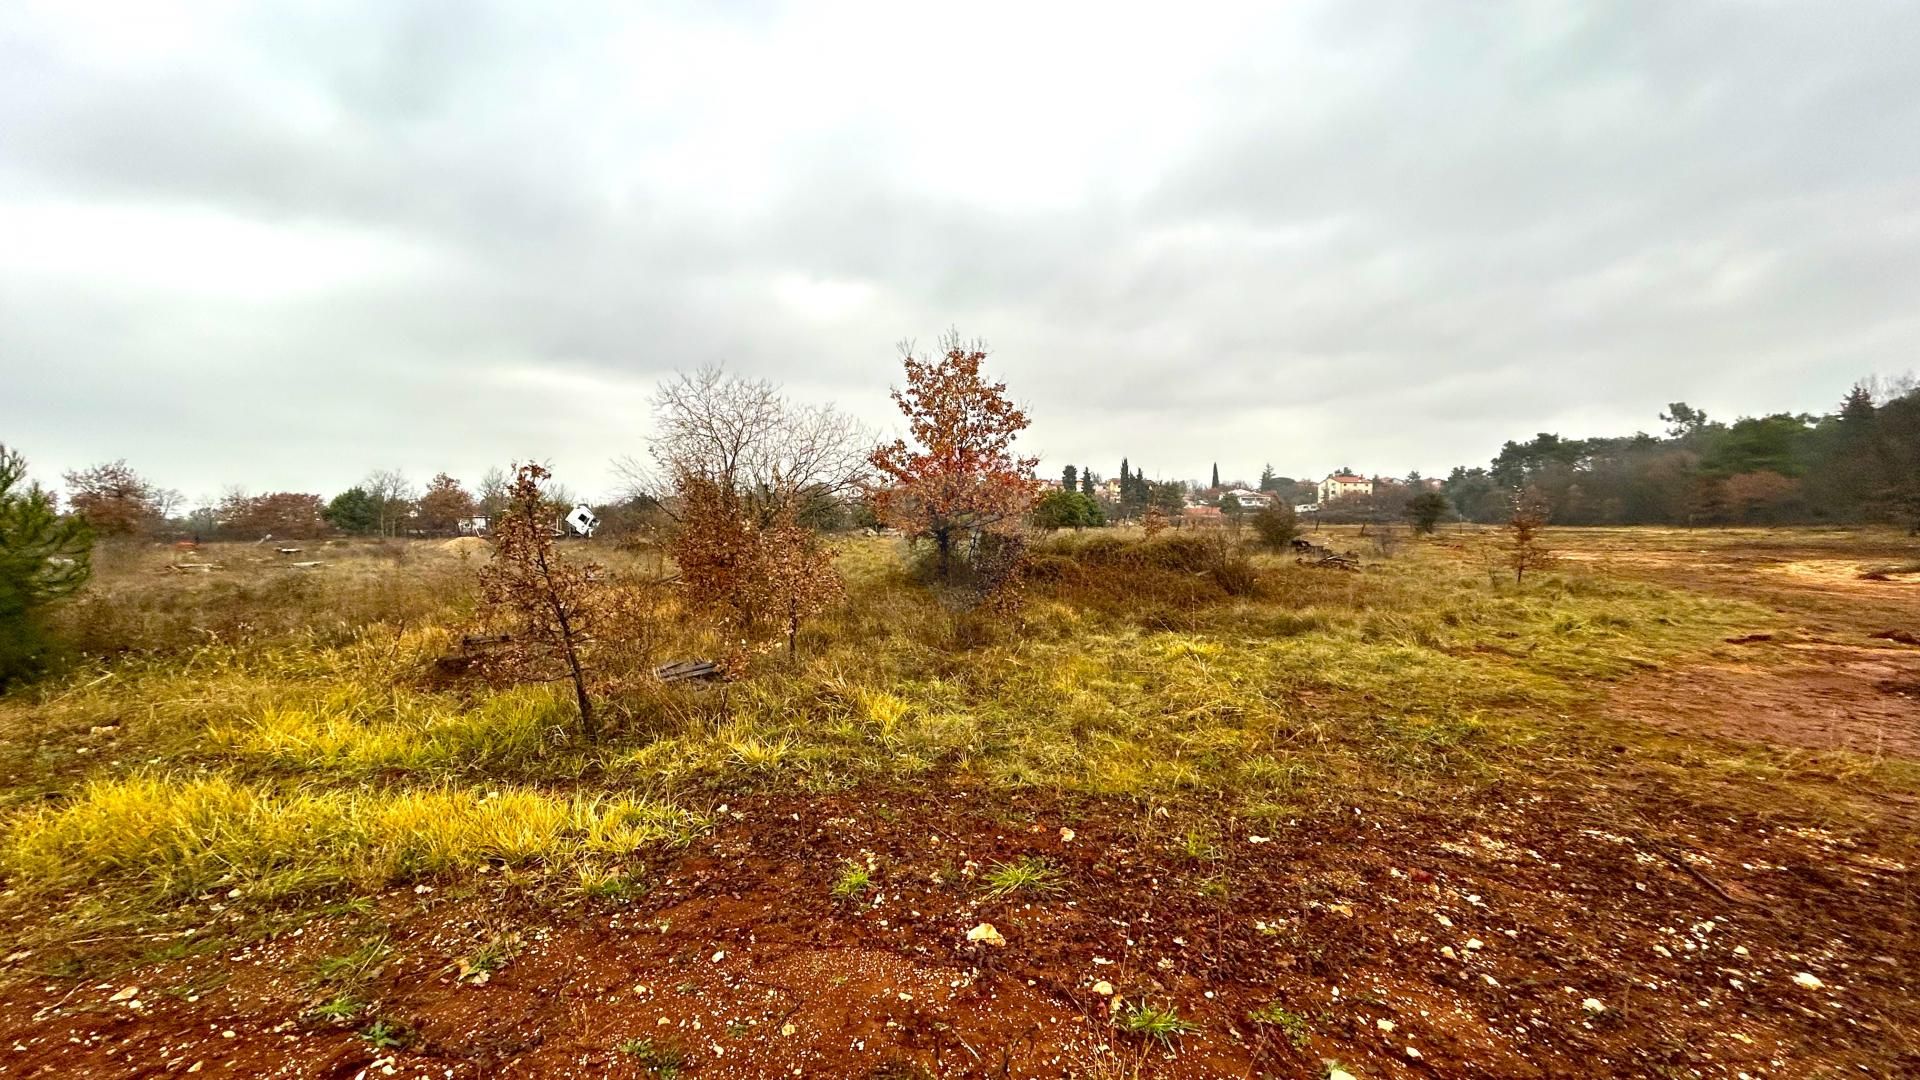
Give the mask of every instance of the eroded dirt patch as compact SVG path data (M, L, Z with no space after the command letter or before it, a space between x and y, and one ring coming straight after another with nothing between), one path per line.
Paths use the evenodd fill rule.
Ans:
M1845 750L1863 754L1920 757L1920 648L1898 645L1868 647L1812 642L1760 644L1753 662L1708 664L1652 674L1621 685L1611 696L1611 712L1666 730L1820 750Z

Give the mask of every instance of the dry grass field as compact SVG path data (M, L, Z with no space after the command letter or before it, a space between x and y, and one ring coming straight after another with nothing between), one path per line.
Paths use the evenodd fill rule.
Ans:
M846 602L802 630L798 657L768 656L741 681L709 688L634 678L608 704L608 738L581 745L561 686L491 686L435 669L475 622L475 570L488 551L469 542L333 542L288 557L251 545L208 545L182 573L170 548L103 550L95 583L59 616L87 658L59 678L0 699L0 1075L871 1077L1760 1076L1913 1075L1920 1071L1920 907L1920 545L1891 531L1551 529L1558 564L1518 585L1496 565L1495 534L1464 529L1380 550L1348 528L1318 538L1362 556L1357 574L1255 555L1251 576L1212 571L1173 538L1070 534L1040 545L1023 609L1004 624L953 616L915 583L898 540L845 540ZM655 662L718 654L669 594L661 600ZM636 565L647 557L578 545L568 555Z

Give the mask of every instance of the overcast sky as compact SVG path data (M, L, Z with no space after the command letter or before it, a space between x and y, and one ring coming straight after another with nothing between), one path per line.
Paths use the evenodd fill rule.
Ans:
M27 453L37 476L121 456L157 482L199 497L225 486L335 492L377 466L474 478L489 464L540 456L578 491L611 491L610 458L645 449L651 388L664 372L717 361L889 427L899 339L930 345L949 325L990 342L992 369L1030 409L1043 474L1071 461L1111 476L1123 454L1160 477L1322 474L1338 465L1391 474L1485 463L1505 438L1655 430L1663 404L1681 398L1719 415L1830 409L1855 377L1920 364L1920 6L1912 3L1385 3L1115 4L447 3L175 4L7 0L0 26L0 440Z

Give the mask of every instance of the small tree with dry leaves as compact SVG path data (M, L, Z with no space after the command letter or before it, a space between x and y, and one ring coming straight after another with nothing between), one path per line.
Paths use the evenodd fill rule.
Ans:
M488 623L508 636L501 649L489 659L490 666L513 678L539 680L570 679L576 696L581 731L588 743L598 741L600 728L589 686L606 680L589 675L596 645L603 641L632 643L636 638L632 624L645 618L638 597L618 587L596 564L572 564L555 548L546 493L541 489L550 472L537 464L520 465L507 494L505 510L492 530L493 560L479 572Z
M681 520L670 549L690 604L711 617L727 643L726 668L737 673L756 655L784 637L790 657L797 649L797 635L803 622L827 607L842 594L842 582L832 566L832 554L812 531L799 524L794 507L776 508L770 521L761 521L758 507L733 487L702 473L682 472L674 483Z
M915 357L909 345L902 350L908 385L891 396L907 419L915 446L898 439L873 451L870 462L883 478L869 493L877 518L917 539L930 539L936 548L938 573L943 582L953 580L955 551L984 532L1013 533L1037 502L1042 488L1033 471L1038 458L1016 456L1012 448L1016 435L1030 425L1027 416L1007 397L1005 383L990 382L980 371L987 354L979 344L966 344L950 333L939 359Z
M1516 584L1520 584L1528 571L1541 569L1551 564L1554 555L1544 542L1544 532L1548 518L1545 500L1529 490L1516 496L1512 513L1505 526L1506 534L1505 552L1507 564L1513 569Z
M760 575L755 590L762 606L780 618L790 659L796 653L798 633L803 621L822 612L843 595L843 582L832 566L834 553L821 542L817 534L799 523L793 509L787 508L778 513L772 523L760 528Z
M1157 505L1149 505L1142 517L1142 527L1145 534L1148 538L1152 538L1169 527L1168 515Z

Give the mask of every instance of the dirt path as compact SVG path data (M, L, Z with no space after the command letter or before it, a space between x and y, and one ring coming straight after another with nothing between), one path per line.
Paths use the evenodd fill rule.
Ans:
M1896 1076L1920 1066L1910 1035L1920 1022L1907 978L1920 964L1910 866L1844 837L1721 821L1685 824L1682 807L1640 807L1630 826L1610 816L1636 793L1540 790L1510 790L1469 815L1384 817L1348 812L1210 839L1200 858L1183 854L1188 823L1106 807L1034 803L984 817L968 793L867 792L837 800L759 798L728 812L729 825L681 856L644 868L652 890L632 903L555 906L507 888L388 894L373 915L331 917L265 941L94 980L29 980L0 995L0 1076L147 1076L151 1075L529 1077L674 1075L668 1060L688 1077L1311 1076L1335 1059L1360 1076L1810 1076L1826 1071ZM378 1014L410 1032L405 1046L376 1048L347 1028L300 1018L320 996L315 962L382 933L394 952L363 992ZM1109 1023L1113 999L1174 1009L1194 1028L1165 1047ZM1058 891L990 898L980 880L995 864L1042 857L1058 871ZM459 960L487 941L517 941L510 960L479 985L456 980ZM874 889L853 900L834 900L830 888L849 859L873 867ZM967 942L980 923L992 923L1005 945Z

